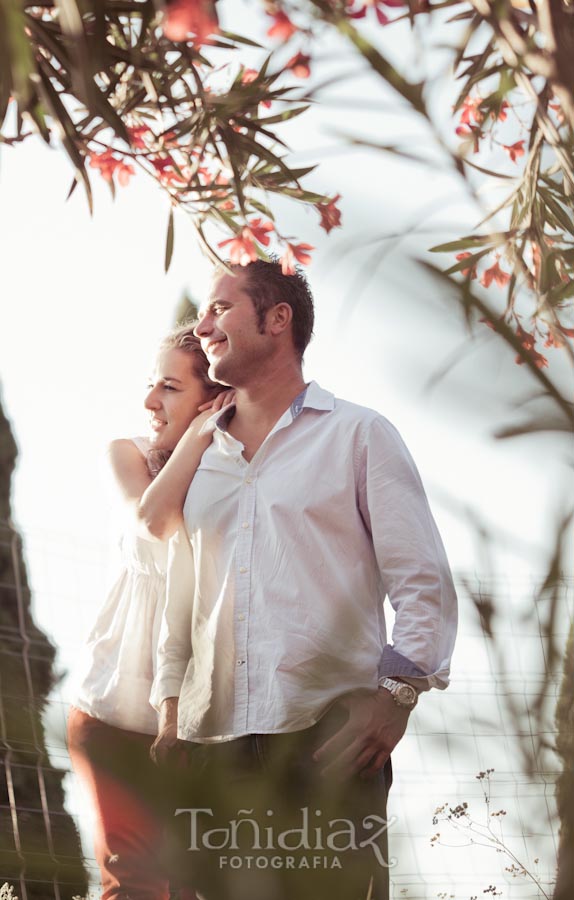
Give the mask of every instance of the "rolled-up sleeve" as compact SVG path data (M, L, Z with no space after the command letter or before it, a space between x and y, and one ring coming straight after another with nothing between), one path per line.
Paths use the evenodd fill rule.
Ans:
M409 452L397 431L384 417L376 417L365 428L359 452L358 499L362 517L371 535L384 590L395 612L392 643L385 645L379 667L379 676L403 677L422 690L447 687L457 625L457 600L452 577L442 542L432 515L418 471Z
M179 696L186 671L192 655L191 628L195 579L193 553L187 533L183 525L169 541L166 598L159 636L156 665L156 672L149 701L158 711L164 699Z

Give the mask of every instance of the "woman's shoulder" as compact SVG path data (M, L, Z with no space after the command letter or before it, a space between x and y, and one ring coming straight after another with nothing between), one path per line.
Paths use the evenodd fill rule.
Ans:
M136 451L142 456L146 457L150 449L150 439L144 436L135 436L128 438L119 438L112 440L108 446L108 453L113 458L135 457Z

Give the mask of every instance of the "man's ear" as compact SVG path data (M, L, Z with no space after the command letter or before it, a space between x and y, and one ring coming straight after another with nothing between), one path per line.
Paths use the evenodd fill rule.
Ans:
M271 334L278 335L290 327L290 323L292 322L293 314L291 307L286 302L282 302L276 304L268 310L266 323L267 329Z

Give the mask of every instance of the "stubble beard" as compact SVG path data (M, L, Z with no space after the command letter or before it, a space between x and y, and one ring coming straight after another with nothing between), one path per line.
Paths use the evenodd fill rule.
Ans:
M211 380L228 387L234 387L232 381L228 379L230 373L226 371L225 361L217 361L217 360L209 364L208 375Z

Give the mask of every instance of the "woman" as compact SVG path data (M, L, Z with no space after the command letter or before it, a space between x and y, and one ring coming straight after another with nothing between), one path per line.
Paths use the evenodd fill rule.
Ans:
M207 376L208 363L190 325L175 329L160 345L154 376L144 404L150 413L151 437L114 441L110 448L110 462L128 517L122 540L122 571L106 601L89 636L83 675L68 721L68 743L74 769L88 789L97 814L96 857L101 873L103 900L168 900L169 889L163 851L166 787L148 754L157 731L157 715L149 702L165 588L168 538L181 524L181 510L190 481L212 436L199 433L205 419L232 398Z

